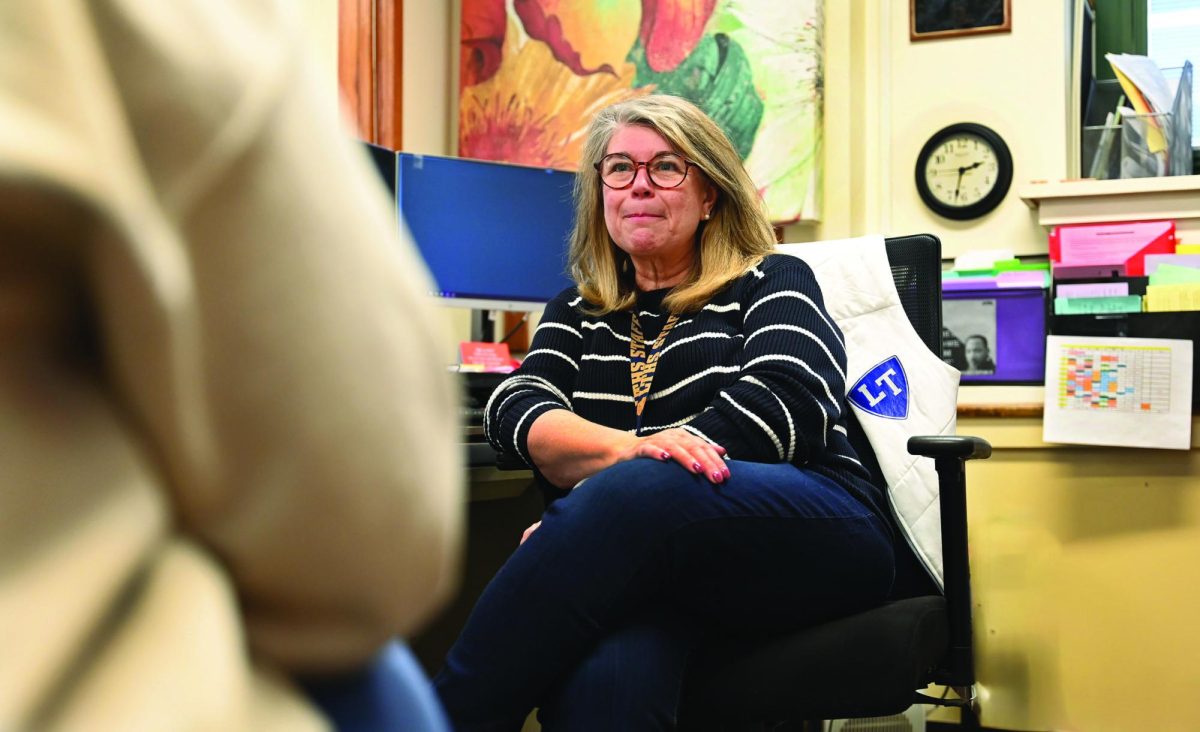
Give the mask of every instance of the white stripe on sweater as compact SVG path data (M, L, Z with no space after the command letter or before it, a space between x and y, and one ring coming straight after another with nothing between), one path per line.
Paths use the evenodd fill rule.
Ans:
M581 358L582 361L612 361L629 362L629 356L613 355L584 354Z
M736 402L728 393L722 390L720 394L723 398L741 412L747 416L759 426L768 436L771 440L777 451L778 455L781 460L785 459L785 452L780 440L773 430L757 415Z
M512 399L524 394L529 394L538 393L539 390L532 388L521 388L514 390L504 389L504 391L511 391L510 395L503 399L496 409L498 413L502 411L507 403ZM494 444L496 441L491 434L490 429L490 407L491 399L489 399L489 407L485 409L482 426L485 437Z
M546 405L556 405L555 401L545 401L536 403L525 412L516 423L513 432L513 447L516 454L521 455L518 443L521 425L529 415L531 413L540 407ZM526 454L524 457L529 464L533 464L531 458Z
M534 332L535 335L544 328L556 328L565 330L574 335L581 338L583 337L579 331L565 324L551 321L546 321L539 324L539 325Z
M525 389L519 389L513 392L501 402L497 408L497 412L502 411L507 403L513 399L523 394L528 394L537 393L537 390L530 388Z
M710 304L703 307L702 310L710 310L716 312L724 312L740 310L740 303L736 302L732 302L724 305Z
M795 426L790 411L776 393L754 376L744 376L741 380L758 386L765 390L773 397L785 416L788 425L789 439L788 445L784 459L788 462L792 461L795 453L796 439L796 435Z
M748 367L755 363L765 360L783 360L798 363L819 381L821 382L834 407L835 419L840 415L840 409L832 398L829 388L822 377L801 361L788 356L764 356L753 360L746 365ZM813 401L821 412L823 420L821 433L823 445L826 440L825 435L829 428L829 414L818 398Z
M633 403L633 397L629 394L618 394L598 392L587 392L577 391L572 394L575 399L605 401L613 401L629 403Z
M741 334L734 335L716 332L701 333L678 340L662 349L660 353L660 357L679 345L700 339L708 338L731 339L739 336Z
M527 360L536 355L546 354L556 356L562 358L572 365L575 370L578 371L579 367L578 363L564 353L557 350L542 348L540 349L536 349L527 353L525 359Z
M643 426L641 431L643 434L661 431L682 426L693 419L704 413L702 411L671 423L663 425Z
M746 338L746 346L758 335L769 331L778 330L782 330L801 333L817 343L829 358L831 363L843 380L847 379L843 370L839 365L836 358L821 339L809 330L797 326L786 324L778 324L763 327L754 331L751 335Z
M834 452L829 453L835 457L837 457L850 462L865 470L865 466L861 462L854 458L849 456Z
M582 296L578 296L573 300L567 303L569 307L574 307L579 304L583 300Z
M571 400L551 382L545 378L530 374L521 374L510 378L502 383L492 394L485 408L485 414L492 412L492 404L499 395L520 386L535 385L560 399L564 405L571 409Z
M627 342L631 340L628 336L623 336L617 333L606 323L602 321L595 322L583 322L582 327L586 329L597 329L602 328L607 330L615 337L620 340Z
M810 305L817 314L844 347L844 342L841 332L835 327L811 298L800 292L793 290L785 290L770 294L760 299L746 311L743 322L748 319L752 311L761 305L774 299L781 297L794 297Z
M746 370L758 363L766 361L782 361L799 365L820 382L831 405L836 419L841 414L837 399L833 395L826 380L802 360L788 355L780 354L771 354L758 357L752 360L745 365ZM824 425L823 432L828 430L828 425Z
M649 400L656 400L667 396L704 377L714 373L732 373L741 370L736 366L713 366L676 383L664 390L649 395Z

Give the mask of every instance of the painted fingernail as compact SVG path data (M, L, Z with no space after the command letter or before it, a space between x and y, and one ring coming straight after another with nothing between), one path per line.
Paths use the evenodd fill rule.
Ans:
M670 453L663 451L662 453L661 451L660 459L665 461L670 459Z
M727 479L729 478L731 474L728 468L724 467L721 472L722 472L725 478Z
M702 470L702 466L697 462L692 463L692 468L695 473L700 473Z
M713 471L712 475L714 482L718 482L718 483L723 481L724 477L721 471Z

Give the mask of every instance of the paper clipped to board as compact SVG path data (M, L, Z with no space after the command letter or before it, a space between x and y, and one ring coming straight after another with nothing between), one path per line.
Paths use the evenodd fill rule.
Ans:
M1043 440L1047 442L1149 448L1190 449L1193 346L1192 340L1063 336L1047 336Z

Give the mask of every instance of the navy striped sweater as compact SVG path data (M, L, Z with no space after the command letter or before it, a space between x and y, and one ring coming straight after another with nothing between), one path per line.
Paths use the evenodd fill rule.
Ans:
M845 374L846 356L842 334L825 310L819 286L809 266L795 257L772 254L712 298L701 311L681 317L664 344L645 409L640 436L678 426L727 449L730 459L768 463L789 462L832 478L886 521L885 500L854 452L846 434ZM497 450L516 455L532 466L527 445L528 429L539 415L553 409L568 409L589 421L633 433L636 425L630 374L631 313L624 311L597 317L583 313L584 303L575 288L569 288L548 303L522 366L497 388L487 406L484 423L486 437ZM636 304L646 341L653 341L669 314L660 308L666 290L643 293Z

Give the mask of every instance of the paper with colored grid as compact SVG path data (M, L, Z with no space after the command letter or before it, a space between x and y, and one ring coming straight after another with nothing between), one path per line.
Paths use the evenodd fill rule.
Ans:
M1047 442L1157 448L1188 449L1190 445L1193 345L1190 340L1061 336L1049 336L1047 340L1045 405L1043 439Z

